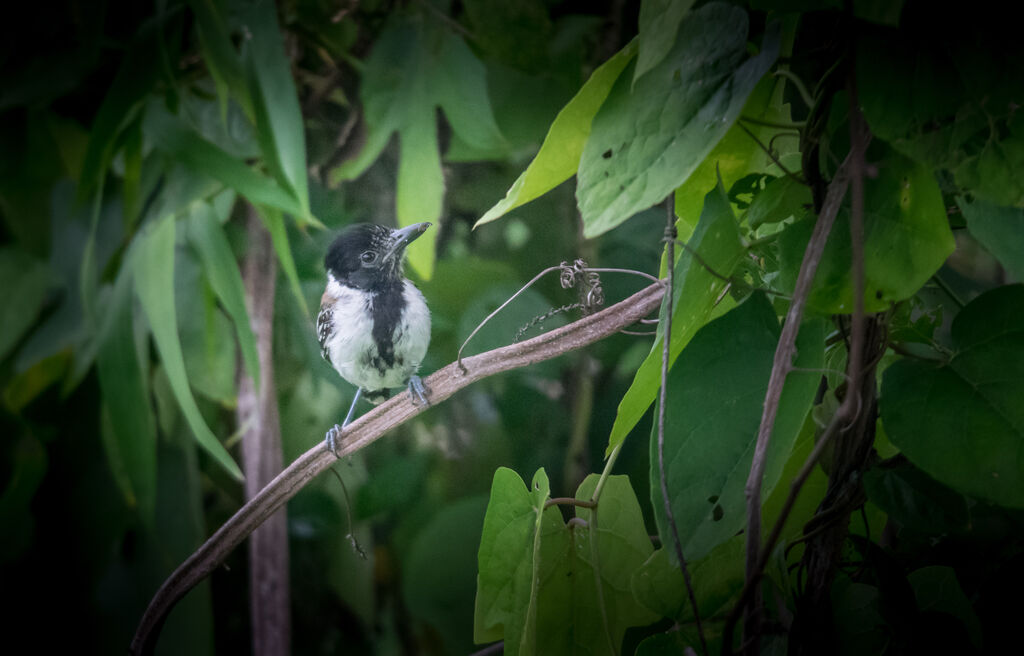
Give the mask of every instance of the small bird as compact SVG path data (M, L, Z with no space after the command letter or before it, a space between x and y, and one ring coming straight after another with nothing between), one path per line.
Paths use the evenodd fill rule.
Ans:
M327 283L317 320L317 330L322 355L345 380L358 388L343 423L326 431L327 447L337 455L337 442L340 432L350 423L358 400L363 396L375 404L388 398L390 389L408 386L413 404L427 404L427 390L416 374L430 342L431 317L422 293L402 274L406 246L424 233L432 224L424 221L398 230L372 224L355 224L343 231L330 246L325 258Z

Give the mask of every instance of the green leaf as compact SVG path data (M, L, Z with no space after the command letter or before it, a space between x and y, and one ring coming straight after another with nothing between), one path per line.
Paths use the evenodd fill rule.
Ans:
M725 608L726 603L739 592L744 583L745 551L743 537L736 536L719 545L703 558L688 563L695 596L702 618L706 621ZM652 554L648 559L633 575L631 587L638 601L660 616L672 619L680 625L693 621L693 609L687 593L685 580L679 567L669 553L674 547L664 546Z
M941 266L954 249L955 244L948 222L942 196L931 169L890 151L878 164L878 177L866 179L864 189L864 223L865 311L870 312L885 311L892 303L912 297ZM845 206L838 215L827 243L807 303L808 309L821 314L850 313L853 307L852 291L849 207ZM779 237L781 285L784 290L793 289L814 222L813 217L793 223Z
M406 225L420 221L415 216L440 218L444 189L444 178L439 157L434 114L425 114L412 122L402 134L399 145L400 157L396 195L396 209L400 225ZM433 274L438 229L428 231L428 236L418 238L406 248L407 260L410 266L425 279L430 279Z
M707 268L726 278L732 275L743 254L738 227L724 190L719 186L707 194L700 220L685 249L681 249L674 273L672 332L670 346L670 366L700 327L704 325L710 316L717 299L726 283ZM661 382L662 342L660 334L619 405L606 453L622 442L639 421L656 397ZM659 322L660 333L665 322ZM700 260L693 256L694 252L700 256Z
M222 120L226 120L227 106L229 93L238 104L252 120L255 114L242 63L231 41L230 35L221 9L216 6L213 0L188 0L189 5L195 15L198 34L204 60L216 84Z
M576 516L587 523L585 531L569 528L570 540L565 556L571 577L567 577L572 586L572 607L559 623L551 628L550 636L538 635L539 645L564 644L566 649L542 649L547 653L619 653L627 627L647 625L658 617L636 601L629 585L635 573L653 552L650 537L644 523L641 508L627 476L609 476L605 481L597 509L576 507ZM592 498L600 477L591 473L576 491L576 499L587 500Z
M159 105L152 102L147 108L144 126L146 133L154 142L157 148L196 172L210 177L235 190L253 203L273 207L297 217L305 216L303 209L291 193L202 137L180 119L172 115Z
M256 120L256 129L265 161L279 184L295 198L301 211L293 217L301 223L309 220L309 205L304 124L292 75L290 63L285 53L280 29L278 25L276 3L265 0L246 6L244 24L252 35L246 46L244 61Z
M45 303L47 291L56 280L46 265L13 246L0 247L0 280L4 281L0 289L0 360L4 359L37 318Z
M478 552L478 578L474 620L474 642L481 643L507 638L512 642L507 648L517 645L524 631L536 622L537 577L539 573L541 548L550 558L554 544L541 541L542 533L562 532L562 520L557 508L544 509L544 503L551 490L544 469L537 470L529 490L516 472L501 466L495 472Z
M302 289L289 241L283 215L274 207L266 206L257 209L257 213L270 233L273 246L277 255L282 268L288 280L292 292L305 316L309 317L309 310Z
M584 223L584 236L596 237L661 200L688 179L733 124L755 86L774 61L779 51L779 23L770 24L760 55L745 60L748 23L744 10L722 3L712 3L695 10L682 24L674 47L666 59L631 86L631 76L620 77L596 117L580 161L576 196Z
M1024 209L996 206L982 200L969 200L963 197L958 197L957 202L967 220L970 232L1003 266L1010 275L1018 281L1024 281Z
M745 488L780 330L774 309L762 293L755 293L732 311L699 330L670 371L664 438L664 463L670 502L686 558L699 559L740 530L745 524ZM817 390L820 373L790 372L784 388L770 444L762 491L767 497L780 477ZM824 357L825 324L819 319L803 325L797 340L796 368L820 370ZM663 545L669 545L674 538L666 523L660 481L657 445L658 433L656 420L651 432L651 498Z
M919 469L905 462L897 466L876 466L864 472L864 486L869 500L880 508L903 529L917 534L937 535L968 530L971 524L971 514L966 497L939 483Z
M245 302L245 289L235 258L222 227L214 215L213 209L208 203L200 203L193 208L189 219L188 232L191 243L195 246L203 266L204 274L224 308L231 317L234 324L239 345L247 371L254 382L254 389L260 389L259 365L255 340Z
M634 82L662 61L673 48L680 23L693 4L695 0L642 0L639 13L639 48L634 75Z
M462 4L469 22L469 27L474 37L474 44L495 58L515 69L532 73L548 73L552 62L549 53L552 49L553 27L547 5L541 0L518 0L512 3L505 0L465 0Z
M957 39L935 39L936 27L929 23L924 30L863 30L857 44L856 71L860 103L873 133L904 154L930 166L952 170L957 184L968 191L997 205L1024 207L1024 124L1017 110L1024 101L1024 87L1019 83L1024 75L1024 47L1016 40L993 36L991 25L1014 24L1008 9L958 16L954 27Z
M534 199L553 189L576 173L585 144L590 134L592 120L607 97L613 85L629 62L636 56L637 43L635 39L595 70L587 81L555 118L536 156L508 191L503 199L484 214L475 224L474 228L497 219L509 211Z
M149 22L134 41L130 49L121 60L121 65L93 120L87 148L84 159L78 193L81 201L97 191L107 173L114 155L118 136L124 127L133 121L142 107L146 96L156 83L159 77L158 67L159 55L157 47L158 25L154 22Z
M787 176L770 181L761 192L756 195L746 213L745 218L750 228L755 229L764 224L777 223L793 217L803 216L806 208L811 206L812 201L810 189L792 178Z
M360 154L331 173L331 182L356 179L375 161L394 133L398 133L401 157L399 168L397 214L399 225L404 226L423 221L436 222L440 216L444 188L435 116L438 106L442 109L454 132L471 146L485 150L502 146L504 142L493 115L486 85L486 69L461 38L431 21L415 20L401 14L391 21L377 40L363 72L360 92L368 127L367 142ZM434 252L438 231L432 231L409 246L409 262L420 276L428 279L433 273Z
M890 439L908 459L937 480L967 494L981 497L1005 506L1024 508L1024 405L1020 401L1024 396L1024 285L1008 285L986 292L969 303L952 322L952 339L957 352L948 365L936 367L924 361L900 360L889 367L884 373L880 403L881 416Z
M529 491L515 473L503 468L496 473L481 540L475 638L478 643L504 638L507 654L618 654L626 627L647 624L657 618L636 602L629 590L630 578L652 551L639 505L626 476L608 477L600 498L599 521L589 509L577 508L577 517L586 524L565 524L556 508L542 510L550 489L541 469ZM599 477L591 474L577 492L576 499L591 499Z
M747 130L764 143L770 142L780 131L776 128L744 123L744 125L734 124L675 193L675 210L678 217L677 229L681 239L687 238L701 212L705 193L720 180L727 190L742 177L755 172L770 172L775 176L783 173L762 149ZM755 87L742 110L741 117L783 124L791 122L790 106L783 102L785 80L765 77ZM781 158L795 152L799 143L798 137L775 138L773 145L777 156Z
M474 610L472 596L475 586L475 571L466 563L472 563L480 543L481 530L487 497L471 497L460 500L441 509L417 535L403 563L404 575L402 579L403 596L413 616L430 624L441 634L447 653L469 653L473 651L471 636L468 630L472 623Z
M148 321L159 353L175 396L185 418L200 445L232 476L241 481L243 475L237 465L206 424L197 406L189 385L177 331L177 323L174 299L175 222L173 216L166 216L151 224L140 237L132 259L136 292Z
M1024 121L1016 111L1005 121L1005 127L993 129L996 134L1005 135L998 139L994 134L977 156L966 159L955 171L956 182L979 196L987 199L996 204L1024 208Z
M121 473L117 478L123 495L130 506L136 506L147 527L155 525L157 456L156 426L151 403L148 380L143 374L135 339L132 275L132 266L123 266L117 278L106 310L96 358L98 376L103 397L103 405L109 418L109 430L101 431L112 472Z
M122 183L122 211L124 222L127 227L133 226L141 209L142 195L143 139L141 119L135 118L125 131L124 138L124 173Z
M981 648L982 636L982 627L969 599L961 587L953 568L944 566L926 566L912 572L906 577L913 589L919 612L941 612L958 619L963 623L975 647Z

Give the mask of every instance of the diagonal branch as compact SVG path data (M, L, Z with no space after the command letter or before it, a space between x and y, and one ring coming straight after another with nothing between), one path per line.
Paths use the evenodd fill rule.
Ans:
M749 476L745 488L747 504L746 553L746 584L751 587L755 579L759 578L758 563L761 547L761 490L769 445L786 377L791 370L796 351L795 343L809 293L828 238L849 183L848 172L851 157L847 158L828 187L827 195L807 246L795 286L793 295L775 353ZM753 602L748 605L745 615L744 634L755 636L757 619L751 611L758 606L755 589Z
M130 646L131 654L151 653L160 629L168 613L181 598L220 565L231 551L312 479L335 462L336 458L322 441L291 464L226 522L195 552L170 575L153 597L138 626ZM665 287L659 282L604 310L532 339L464 359L465 374L455 362L436 372L425 381L431 390L431 403L436 404L449 398L456 392L486 377L546 360L599 341L636 322L659 308ZM372 410L352 423L343 434L339 449L340 456L353 453L375 441L397 426L425 410L423 406L413 406L406 394L400 394Z

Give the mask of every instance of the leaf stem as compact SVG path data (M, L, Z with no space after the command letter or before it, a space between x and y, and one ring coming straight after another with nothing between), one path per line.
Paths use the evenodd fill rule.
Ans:
M665 323L662 341L662 359L658 409L657 451L660 487L665 515L676 557L685 582L704 656L709 654L692 582L683 551L669 495L664 458L664 440L666 411L667 379L669 365L673 307L673 296L675 259L674 250L676 236L673 197L671 193L666 200L666 226L665 233L667 272L667 288L663 302ZM722 277L710 269L694 251L689 250L707 269L717 276Z

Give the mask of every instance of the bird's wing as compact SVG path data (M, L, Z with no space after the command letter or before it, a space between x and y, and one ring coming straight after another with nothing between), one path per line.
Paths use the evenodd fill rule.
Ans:
M324 359L330 361L328 350L328 343L336 330L333 313L333 302L335 299L329 298L325 292L317 319L317 329L318 339L321 349L321 354Z

